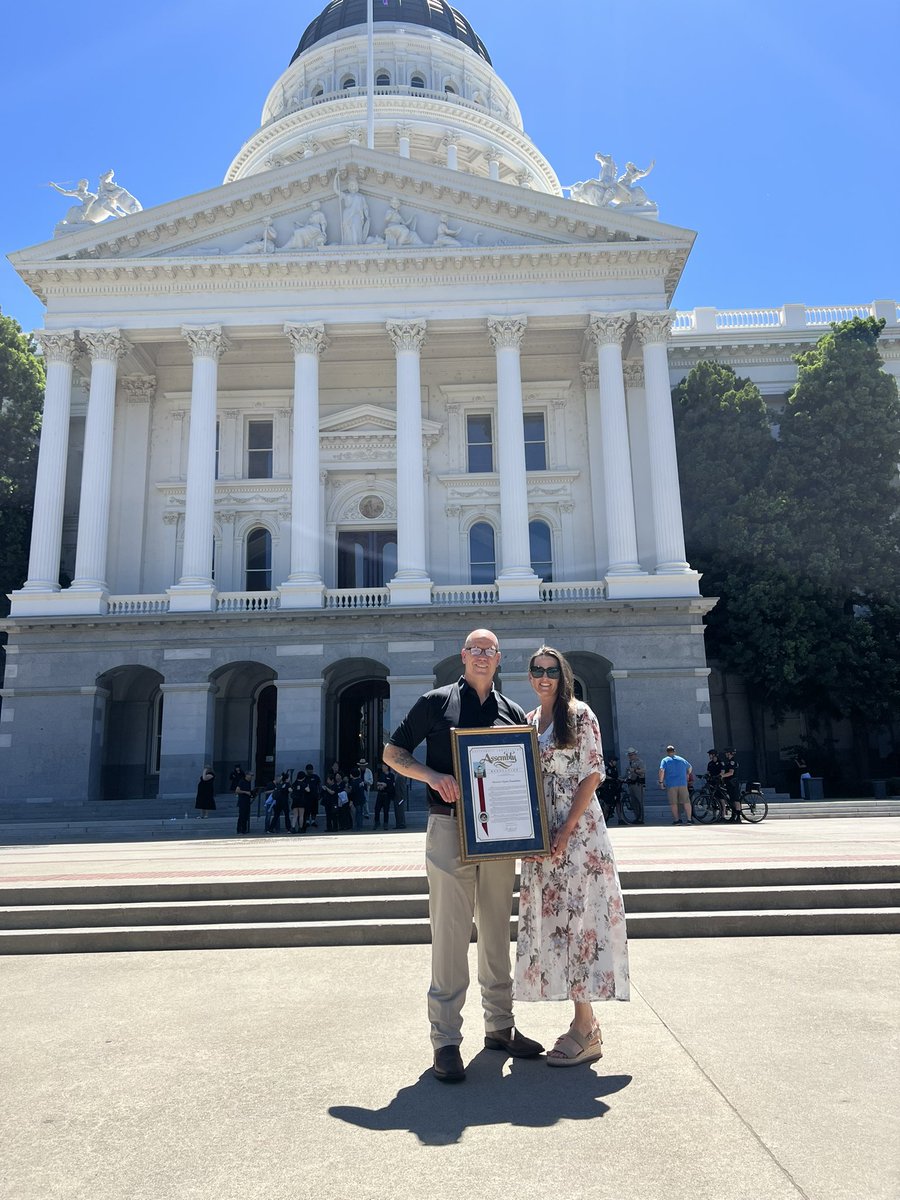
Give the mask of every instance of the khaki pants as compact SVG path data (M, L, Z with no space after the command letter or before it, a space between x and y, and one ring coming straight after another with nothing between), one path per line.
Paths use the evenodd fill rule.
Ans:
M429 815L426 839L426 857L432 942L432 979L428 994L428 1011L433 1047L461 1044L462 1010L469 982L468 954L473 916L478 930L477 957L486 1033L509 1028L513 1023L510 954L510 922L516 863L511 859L464 865L460 862L458 825L455 816Z

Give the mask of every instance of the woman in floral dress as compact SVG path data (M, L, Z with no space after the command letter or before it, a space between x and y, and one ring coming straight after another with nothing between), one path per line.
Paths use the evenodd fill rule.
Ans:
M515 977L515 999L525 1001L572 999L575 1019L546 1056L550 1066L569 1066L602 1058L602 1038L592 1007L593 1000L629 1000L628 955L623 902L614 857L595 789L604 776L599 722L589 707L574 698L573 673L564 655L544 645L530 658L529 679L541 703L528 717L537 729L552 848L550 857L522 861Z

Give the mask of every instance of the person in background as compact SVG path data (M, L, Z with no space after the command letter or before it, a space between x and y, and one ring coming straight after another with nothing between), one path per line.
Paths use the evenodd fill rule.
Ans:
M306 763L305 772L300 778L300 784L305 815L305 827L313 826L317 828L317 821L321 783L320 777L316 774L312 763Z
M283 771L280 776L274 788L274 806L272 815L271 832L280 832L282 817L284 824L284 833L288 835L291 831L291 786L290 775L289 771Z
M353 826L353 821L348 788L348 780L342 776L336 780L337 792L337 798L338 826L341 831L350 831Z
M338 831L337 812L337 792L333 774L329 773L326 777L321 790L321 803L325 813L326 827L326 832L334 832Z
M724 760L722 764L722 779L727 790L731 814L728 823L741 823L743 819L740 798L740 786L738 774L739 766L735 756L735 748L726 748Z
M205 765L197 786L195 806L200 812L200 818L205 819L210 811L216 810L215 795L214 774L210 765Z
M395 829L404 829L407 825L407 811L409 788L409 781L403 775L396 775L393 801Z
M374 789L374 775L366 760L362 757L357 763L362 779L365 797L364 812L364 816L367 820L371 814L369 808L369 798L370 794Z
M684 825L694 822L688 786L688 778L692 771L692 766L687 760L675 754L675 747L670 743L666 748L666 756L661 760L659 768L659 787L665 789L672 814L672 825L679 825L679 804L684 808Z
M644 825L644 790L646 777L644 764L638 756L636 748L630 747L627 751L627 759L625 779L629 789L633 809L636 814L635 824Z
M617 759L613 754L605 758L605 777L600 784L598 791L605 820L607 825L611 824L616 817L620 788L620 779Z
M364 826L367 793L360 769L356 767L351 771L349 789L350 802L353 808L353 822L355 830L361 830Z
M379 819L383 818L383 829L388 830L391 805L396 785L396 777L393 771L382 762L379 767L375 780L375 788L376 798L374 814L374 830L379 828Z
M242 768L238 767L239 775L236 781L234 791L237 798L238 809L237 828L237 835L248 835L250 831L250 821L253 793L251 777L246 774Z

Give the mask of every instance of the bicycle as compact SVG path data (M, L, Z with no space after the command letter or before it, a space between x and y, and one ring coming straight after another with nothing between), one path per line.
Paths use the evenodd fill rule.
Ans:
M618 780L618 790L612 803L608 802L603 792L603 785L601 784L596 793L607 823L614 813L621 824L632 825L637 823L640 818L641 814L632 797L628 783L624 780Z
M700 822L707 822L724 821L729 807L727 790L723 783L710 779L708 775L698 774L696 778L706 780L701 789L694 792L692 799L692 814Z
M743 820L752 823L759 823L765 819L768 813L768 805L759 782L746 783L740 794L741 814Z

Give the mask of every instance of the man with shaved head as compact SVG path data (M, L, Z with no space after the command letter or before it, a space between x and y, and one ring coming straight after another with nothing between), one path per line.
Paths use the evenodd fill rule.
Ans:
M468 953L473 917L478 929L478 969L485 1023L485 1046L518 1057L536 1057L544 1047L521 1034L513 1024L509 928L516 863L511 859L462 864L456 814L459 790L453 771L451 729L527 724L524 710L492 687L501 658L498 639L491 630L478 629L469 634L461 651L464 673L457 683L428 692L418 699L385 746L384 761L398 773L426 784L429 801L426 853L432 945L432 977L427 1000L436 1077L445 1083L464 1080L465 1072L460 1052L463 1005L469 981ZM412 752L425 740L426 764L416 761Z

